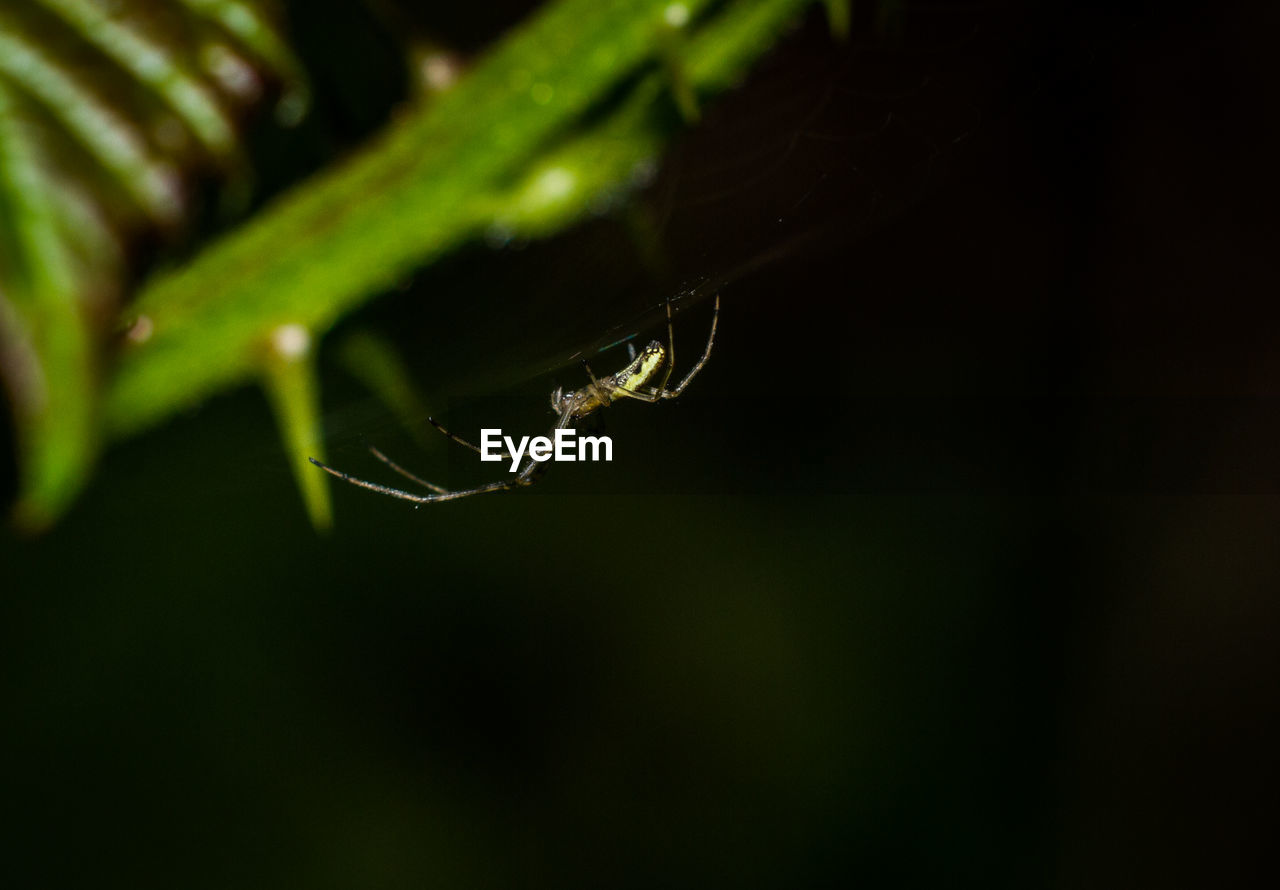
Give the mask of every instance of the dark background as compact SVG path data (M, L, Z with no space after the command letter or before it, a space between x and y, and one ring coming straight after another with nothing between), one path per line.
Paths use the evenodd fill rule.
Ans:
M583 380L561 357L607 332L642 330L667 295L693 289L676 319L682 364L701 349L713 291L722 293L720 340L705 372L676 403L619 405L602 418L615 444L614 464L557 466L532 490L421 508L342 486L332 535L310 532L262 395L245 389L108 453L92 488L62 525L43 538L0 540L0 694L3 698L4 865L25 886L104 884L136 887L705 886L1241 886L1271 858L1277 667L1280 392L1275 259L1275 7L913 3L886 18L862 3L849 44L833 44L817 12L679 142L635 208L545 243L467 249L349 321L394 336L433 405L465 432L486 424L537 434L549 421L546 393ZM322 105L301 133L260 136L265 182L287 183L380 124L401 95L384 20L349 10L342 29L302 28ZM356 473L385 478L363 447L375 442L424 475L457 484L490 478L440 441L422 450L332 361L325 376L331 461ZM477 15L439 26L457 46L482 46L500 26ZM597 372L626 361L618 349L596 359Z

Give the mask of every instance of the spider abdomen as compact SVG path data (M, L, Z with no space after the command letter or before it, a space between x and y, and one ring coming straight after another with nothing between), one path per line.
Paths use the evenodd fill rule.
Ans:
M659 341L654 340L625 368L614 375L611 381L614 387L635 393L638 388L650 383L656 376L666 357L666 349Z

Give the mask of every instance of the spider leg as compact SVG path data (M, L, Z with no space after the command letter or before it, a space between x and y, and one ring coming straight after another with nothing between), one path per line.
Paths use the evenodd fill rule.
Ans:
M530 486L539 480L551 463L550 459L543 461L537 461L530 456L515 478L507 483L501 483L510 488ZM552 427L550 438L554 439L555 431L566 428L575 417L570 409L560 414L557 423ZM491 490L487 488L482 490Z
M666 368L661 385L654 388L648 393L622 388L615 389L613 393L614 397L630 398L648 403L655 403L660 400L674 368L674 339L671 302L669 298L666 302L666 310L668 333L668 344L665 358ZM634 348L628 343L629 349L634 360ZM599 384L592 375L592 383Z
M666 380L658 394L658 398L671 399L678 397L693 379L702 369L709 359L714 343L718 321L720 298L717 293L714 304L712 321L704 353L687 375L671 391L665 388ZM668 366L668 376L672 367Z
M441 490L435 494L419 495L380 484L360 479L328 466L313 458L307 458L314 464L331 475L353 485L396 498L419 504L443 502L482 493L507 490L532 483L528 480L515 480L492 483L467 490L455 491Z
M451 440L483 456L482 450L469 441L453 433L432 417L428 417L428 422ZM503 459L510 460L512 456L504 450L499 456Z
M666 388L674 367L674 338L672 328L670 301L667 304L668 326L669 339L666 370L661 385L649 393L619 388L614 393L615 397L630 398L649 403L654 403L664 399L672 399L680 395L708 360L712 350L718 320L719 304L718 294L715 301L711 328L706 347L703 355L683 380L672 389Z
M648 403L653 403L658 402L661 396L659 392L647 393L621 388L617 388L612 395L616 398L619 397L633 399Z
M665 390L675 366L674 337L671 302L668 296L665 306L668 334L668 345L666 359L666 369L661 384L654 389L653 399L642 399L646 401L657 401Z
M420 495L354 477L320 462L314 458L307 458L315 465L331 475L353 485L396 498L418 504L449 501L484 493L509 490L534 484L545 471L551 461L537 461L529 458L514 479L491 483L464 490L450 491L428 483L400 468L375 449L371 449L373 454L393 469L410 479L431 488L434 494ZM573 418L572 411L564 411L551 431L566 428Z
M508 490L532 485L539 480L551 461L538 461L528 458L515 477L507 481L491 483L470 489L451 492L425 498L419 502L434 502L452 500L483 493ZM396 490L378 486L329 470L330 472L355 484L388 494L395 494ZM572 411L564 411L551 431L553 439L555 430L566 428L573 418Z
M442 487L424 480L395 463L375 447L370 446L369 450L373 456L385 464L397 473L429 490L439 494L445 494L449 491Z
M314 458L308 457L309 461L321 469L333 476L354 485L397 498L417 503L429 503L440 498L439 494L423 495L418 495L359 479L322 463Z
M594 374L587 360L583 359L581 363L582 368L588 376L593 386L598 393L601 389L601 384Z

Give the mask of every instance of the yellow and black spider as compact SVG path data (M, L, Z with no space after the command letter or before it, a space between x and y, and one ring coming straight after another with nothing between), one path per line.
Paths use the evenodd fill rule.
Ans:
M551 432L567 429L572 422L585 417L621 399L634 399L651 403L678 397L708 361L714 344L719 312L719 295L714 300L712 321L703 355L684 378L674 387L667 389L674 367L674 335L670 299L666 304L668 344L653 339L623 370L602 379L597 378L585 360L581 363L591 381L586 387L566 393L559 387L551 395L551 406L559 417ZM417 494L357 478L328 466L313 458L308 459L318 467L336 477L357 486L417 504L448 501L483 493L508 490L531 485L538 480L550 461L529 457L513 478L458 491L451 491L417 477L371 447L371 453L395 472L428 490L431 494ZM480 448L448 430L433 418L427 418L435 427L455 442L483 455ZM650 385L666 365L661 382L656 386ZM509 460L511 455L503 451L502 457Z

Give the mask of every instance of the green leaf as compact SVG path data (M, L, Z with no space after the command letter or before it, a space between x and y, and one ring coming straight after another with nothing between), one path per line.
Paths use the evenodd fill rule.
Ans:
M746 0L711 7L707 2L564 0L549 5L495 47L447 94L403 114L389 131L357 156L284 197L256 219L209 248L190 265L154 279L134 309L150 337L124 355L107 400L107 424L114 437L133 433L226 387L253 379L266 333L282 324L298 324L321 334L345 314L431 260L484 233L548 235L570 224L594 206L623 194L652 169L663 141L679 127L664 98L668 86L659 55L669 45L673 6L686 10L677 18L692 30L679 48L689 88L705 96L733 85L805 5L801 0ZM587 116L623 86L631 87L601 121L582 130Z
M131 435L226 388L257 380L266 385L295 465L301 448L317 449L313 371L276 362L272 339L279 330L302 330L314 341L347 313L468 240L551 236L590 214L620 206L652 177L664 145L717 93L732 87L796 17L806 0L611 0L559 0L549 3L485 54L452 87L398 110L396 122L360 152L298 187L206 249L187 265L153 276L121 325L110 323L124 274L121 243L142 225L169 227L186 215L183 170L203 160L234 167L243 153L234 125L236 72L248 61L273 71L285 86L277 117L294 121L307 96L305 77L257 2L246 0L168 0L186 19L180 34L166 28L145 0L33 0L31 5L0 9L0 90L6 89L0 135L0 366L17 407L26 505L45 522L63 509L88 474L101 421L110 436ZM120 326L130 329L104 390L97 377L103 343ZM327 502L308 476L298 476L316 523L327 520ZM72 64L86 46L104 62L95 70Z
M115 336L117 307L128 273L125 243L143 230L173 231L188 215L187 184L191 168L236 168L243 153L234 120L255 98L240 88L274 66L297 110L306 94L297 65L253 2L187 0L168 9L147 0L31 0L25 4L0 4L0 376L10 395L19 445L21 494L15 515L20 525L36 529L48 524L66 507L86 479L98 446L102 353ZM225 76L232 67L242 78L233 83Z
M23 460L20 481L23 493L15 518L27 530L47 526L73 497L95 451L96 427L93 420L95 382L90 357L88 321L76 300L75 260L66 244L66 225L74 220L67 195L60 194L49 170L41 165L37 134L29 124L18 99L0 79L0 217L5 221L0 231L0 365L10 392Z
M264 385L279 424L289 464L301 491L312 524L318 530L328 530L332 521L332 509L325 477L312 471L307 458L315 456L323 457L323 442L320 419L318 382L315 364L314 344L307 330L295 325L285 325L274 331L264 351L262 365Z

